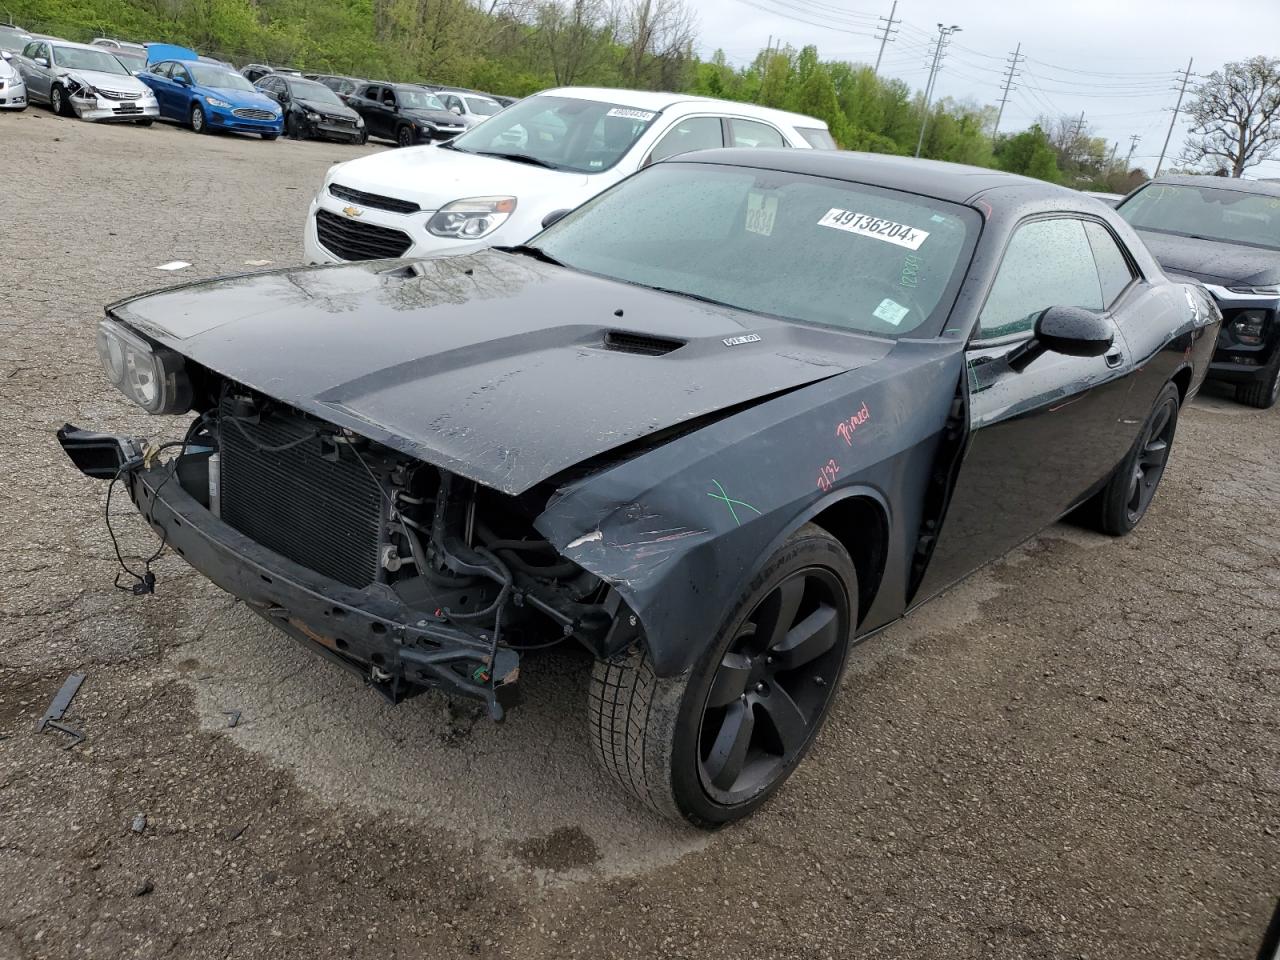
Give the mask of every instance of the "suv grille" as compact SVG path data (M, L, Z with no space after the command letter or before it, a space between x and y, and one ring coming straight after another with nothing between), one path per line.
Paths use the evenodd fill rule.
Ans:
M402 214L410 214L420 212L420 204L387 196L364 192L334 183L329 186L329 193L336 198L374 208Z
M321 208L316 211L316 225L319 242L341 259L352 261L402 257L412 244L411 238L401 231L362 222L357 219L342 216Z
M272 111L260 108L236 108L231 111L236 118L255 120L269 120L276 119L277 115Z
M222 520L265 547L309 569L353 587L362 588L375 581L378 571L382 495L374 480L345 445L331 445L329 457L321 456L322 438L317 434L316 422L289 413L270 412L258 422L232 421L234 399L226 398L221 408L220 452L221 464L220 512ZM301 443L275 453L258 448L284 445L302 439Z

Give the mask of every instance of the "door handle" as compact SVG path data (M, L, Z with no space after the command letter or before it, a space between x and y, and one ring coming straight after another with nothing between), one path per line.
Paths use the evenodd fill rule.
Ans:
M1105 355L1104 359L1108 367L1113 369L1118 367L1123 363L1124 357L1123 351L1119 349L1113 349Z

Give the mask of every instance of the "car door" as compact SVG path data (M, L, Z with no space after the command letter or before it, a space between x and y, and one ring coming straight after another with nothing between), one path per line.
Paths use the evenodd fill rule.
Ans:
M661 135L641 164L646 165L666 158L700 150L717 148L725 146L725 117L705 115L682 117L670 125Z
M378 113L381 126L382 136L395 139L399 112L397 96L393 88L384 86L381 90L378 106Z
M42 102L49 102L51 86L52 70L51 51L48 44L40 41L36 41L28 45L29 54L24 56L23 71L29 99L33 94Z
M156 98L161 117L172 117L171 111L168 105L170 81L168 75L173 61L163 61L154 64L140 74L139 79L152 91Z
M1079 306L1110 316L1113 303L1107 300L1083 219L1072 216L1050 216L1023 222L1012 235L981 312L977 329L966 351L969 436L940 533L915 600L921 601L1024 541L1066 513L1104 480L1126 454L1135 428L1121 422L1133 367L1125 339L1113 319L1115 339L1106 356L1076 357L1050 352L1041 354L1024 367L1010 363L1011 354L1031 341L1037 315L1052 306Z

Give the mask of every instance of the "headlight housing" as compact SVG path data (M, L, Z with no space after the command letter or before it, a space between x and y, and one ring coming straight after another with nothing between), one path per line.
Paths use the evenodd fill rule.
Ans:
M507 221L516 207L516 197L491 196L457 200L443 206L432 216L427 225L428 231L435 236L469 240L483 237L491 233Z
M97 90L93 87L87 84L82 84L76 91L71 94L74 99L96 102L99 96Z
M1259 309L1237 311L1231 319L1230 327L1237 340L1244 344L1251 345L1260 345L1263 341L1268 319L1268 311Z
M362 117L357 117L355 127L360 128L364 127L364 121Z
M211 96L206 96L206 101L210 106L224 108L230 108L231 104L227 101Z
M105 318L99 321L97 337L98 354L109 379L130 399L151 414L180 414L190 409L192 401L192 387L181 356L172 350L152 344L144 338L114 321Z
M313 112L308 112L306 115L306 119L312 122L318 122L321 120L321 116L317 113Z

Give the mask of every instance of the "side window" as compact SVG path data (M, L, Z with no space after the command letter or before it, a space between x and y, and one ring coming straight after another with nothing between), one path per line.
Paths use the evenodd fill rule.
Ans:
M737 147L764 148L779 148L788 146L780 133L776 128L761 122L748 120L734 119L731 121L732 139L732 146Z
M1112 234L1102 224L1092 221L1085 221L1084 225L1094 256L1101 284L1103 305L1110 308L1134 278L1128 262Z
M187 68L176 62L172 64L170 76L177 81L181 81L185 80L188 84L192 81Z
M395 92L390 88L383 88L382 90L381 99L384 105L391 107L395 107L397 102Z
M1050 306L1076 306L1094 310L1104 309L1098 273L1082 221L1072 218L1058 218L1031 222L1019 227L1009 243L980 317L980 333L983 338L995 338L1032 330L1037 314Z
M36 52L38 44L34 42L30 42L23 49L22 54L23 58L32 59L38 55Z
M171 62L162 62L153 65L149 71L152 74L158 76L167 77L172 66Z
M694 151L722 147L723 143L721 120L715 117L693 117L681 120L657 142L650 155L650 161L655 162L669 157Z

